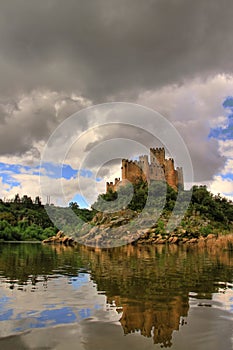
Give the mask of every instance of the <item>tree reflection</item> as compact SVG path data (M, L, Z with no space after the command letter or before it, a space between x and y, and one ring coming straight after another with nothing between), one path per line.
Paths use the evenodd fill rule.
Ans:
M30 284L34 287L40 283L46 287L50 278L55 278L59 275L76 276L82 271L87 271L97 286L98 291L104 292L109 305L115 306L119 313L119 320L125 335L136 332L146 337L152 337L154 344L160 344L164 347L170 347L172 343L172 334L184 324L188 315L190 293L197 298L212 299L212 293L218 292L220 283L232 282L232 275L233 257L232 252L226 250L226 241L222 240L190 246L135 246L131 245L109 249L103 249L80 246L75 248L64 247L59 245L47 246L32 244L0 244L0 276L12 288Z

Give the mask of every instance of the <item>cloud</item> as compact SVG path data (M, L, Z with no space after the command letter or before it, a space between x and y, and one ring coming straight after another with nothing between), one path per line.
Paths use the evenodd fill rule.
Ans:
M225 110L222 105L227 96L231 94L233 90L233 76L220 74L208 79L204 81L198 78L189 81L184 85L169 85L157 90L149 90L140 94L138 98L138 103L148 106L158 111L172 122L183 138L189 150L193 164L195 176L195 181L208 181L223 168L226 161L227 153L221 151L223 148L223 142L213 138L209 138L211 128L219 123L224 127L228 122L227 116L224 116ZM229 139L225 146L231 142Z
M214 180L210 185L210 191L215 194L221 193L225 196L231 200L233 200L233 183L232 179L224 179L220 176L216 176L215 175Z
M130 101L154 108L171 121L181 134L189 149L195 172L195 181L208 182L224 168L227 157L231 156L231 132L224 142L219 140L219 134L210 140L208 136L211 129L225 130L230 120L222 106L223 101L233 93L233 48L232 41L233 23L231 17L233 6L232 0L217 1L165 0L152 0L144 2L140 0L97 0L93 2L51 0L46 2L18 0L16 4L11 0L0 3L0 70L1 74L0 87L0 162L36 166L40 164L41 155L49 137L59 124L72 114L93 104L111 101ZM98 167L97 157L86 157L94 147L109 139L119 135L119 130L107 128L99 130L90 130L93 126L82 122L78 127L77 132L89 130L82 138L82 146L72 148L67 155L66 163L77 169L82 162L94 173ZM142 132L125 128L121 135L151 146L155 140ZM53 152L54 160L59 160L59 149L62 145L62 139L56 144L57 150ZM103 176L110 176L110 165L105 165L100 172ZM117 174L118 170L115 163L112 173ZM67 133L63 141L71 136Z
M231 0L204 2L200 0L195 1L187 0L153 0L145 2L138 0L121 0L117 2L110 0L97 0L91 3L72 0L65 1L53 0L45 2L18 0L16 5L13 1L1 2L0 33L1 56L0 62L1 78L0 93L10 95L23 91L27 92L39 87L45 87L54 91L77 91L95 101L102 101L113 96L121 96L125 98L146 88L151 89L175 82L181 83L184 79L196 76L205 76L219 72L231 72L233 67L232 58L233 51L232 40L233 25L231 15L233 5Z
M233 158L229 159L228 159L223 170L221 172L222 176L223 175L233 174ZM233 156L233 153L232 154Z
M220 153L226 156L227 157L228 157L232 158L233 156L233 140L228 140L222 141L224 140L219 140L219 147Z
M3 198L13 199L17 192L21 197L26 194L31 196L33 200L36 196L40 195L43 203L46 203L49 194L51 203L58 205L68 205L69 201L76 200L76 197L85 198L86 206L90 206L96 199L99 192L103 192L105 189L105 182L101 181L97 183L94 178L81 176L78 182L78 177L64 178L54 178L47 175L43 175L43 193L41 193L41 177L37 174L31 174L26 172L22 173L11 172L11 177L13 184L12 186L8 177L8 182L0 176L0 197ZM63 193L63 198L60 194L61 188Z
M0 155L12 155L12 154L28 158L39 159L40 157L40 153L47 139L57 126L66 118L75 112L90 105L90 101L81 97L46 90L42 91L37 91L35 90L26 95L22 95L17 98L17 109L13 103L6 100L2 102L2 106L5 108L4 121L1 126L0 133Z
M230 110L230 114L229 114L224 122L224 125L219 125L212 128L211 129L209 136L211 139L211 137L216 139L223 140L233 139L233 97L227 97L223 103L223 106L226 110Z

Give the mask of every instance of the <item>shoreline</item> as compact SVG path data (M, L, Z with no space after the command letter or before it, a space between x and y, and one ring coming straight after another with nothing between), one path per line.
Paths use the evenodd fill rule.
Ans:
M225 242L228 247L228 249L233 251L233 235L232 231L227 234L210 234L205 237L201 236L197 237L179 237L173 233L167 237L162 237L160 234L154 237L150 237L150 229L149 229L134 240L129 241L125 240L120 245L124 245L131 244L135 246L146 245L175 245L179 246L186 245L204 245L210 243L217 244ZM98 235L90 240L80 243L75 239L71 237L67 236L61 231L59 231L56 236L51 237L41 242L43 244L56 245L69 246L74 247L79 244L88 246L97 247L104 247L108 248L108 244L107 243L112 241L109 240L105 242L101 239L98 238ZM115 246L119 246L120 241ZM109 244L109 248L113 246Z

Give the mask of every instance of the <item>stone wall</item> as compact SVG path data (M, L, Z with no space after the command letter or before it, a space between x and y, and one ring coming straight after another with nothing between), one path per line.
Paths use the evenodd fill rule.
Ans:
M107 182L106 187L106 191L110 190L114 192L120 184L123 185L128 181L134 184L141 179L149 183L153 180L162 181L166 181L170 186L176 190L179 188L183 188L183 171L181 167L175 168L174 163L174 159L171 158L167 159L165 157L165 148L150 148L150 164L147 155L140 156L138 161L134 161L126 159L122 159L121 174L122 180L118 179L115 179L115 183L111 182Z

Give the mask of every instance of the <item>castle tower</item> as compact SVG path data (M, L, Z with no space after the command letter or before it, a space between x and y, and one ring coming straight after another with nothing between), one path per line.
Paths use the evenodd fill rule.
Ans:
M128 169L128 160L126 159L122 159L121 174L122 172L122 180L123 180L127 179Z
M176 169L177 173L177 177L178 181L177 182L177 186L178 188L183 190L184 188L184 182L183 175L183 171L182 167L177 167Z
M114 192L114 186L113 182L107 182L106 185L106 192Z
M179 188L183 189L184 187L183 171L181 167L174 168L174 159L165 159L165 148L150 148L150 164L147 155L140 156L139 161L135 161L124 159L122 159L122 164L121 169L122 181L118 178L115 179L115 183L111 182L106 184L106 190L117 191L118 186L126 184L128 181L135 185L139 180L147 181L149 184L152 180L159 181L166 181L175 191Z
M149 156L145 155L143 156L139 156L139 165L142 170L143 173L147 181L149 182L150 180L149 166L148 157Z
M120 178L115 178L115 183L111 182L107 182L106 185L106 192L112 191L113 192L117 191L118 184L120 183Z
M159 163L161 166L164 165L165 159L165 149L163 148L150 148L150 158L151 164Z
M165 177L168 184L169 185L176 190L177 190L178 176L176 171L174 167L174 159L170 158L165 160Z
M127 180L133 184L140 180L138 179L143 179L143 181L146 181L147 179L140 166L140 162L130 161L123 159L122 162L122 168L121 166L122 174L122 183L126 182L126 180Z

